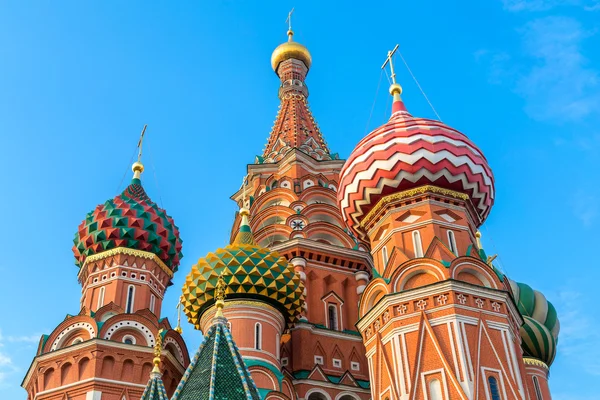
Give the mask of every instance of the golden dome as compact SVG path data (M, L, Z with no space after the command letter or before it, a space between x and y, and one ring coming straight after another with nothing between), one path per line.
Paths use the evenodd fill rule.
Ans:
M280 63L291 58L301 60L306 66L309 70L312 62L311 55L307 48L303 45L293 41L293 33L290 29L288 32L288 41L278 46L274 51L271 58L272 69L276 72Z

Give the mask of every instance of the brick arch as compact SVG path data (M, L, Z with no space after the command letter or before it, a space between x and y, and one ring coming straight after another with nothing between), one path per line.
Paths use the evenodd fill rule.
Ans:
M83 340L88 340L95 337L98 331L96 321L88 315L79 315L67 319L57 326L46 342L44 349L44 353L50 351L56 350L64 347L67 342L67 339L74 338L73 333L77 332L81 334Z
M115 315L124 313L125 310L116 304L112 300L111 302L98 309L94 317L96 321L100 321L103 322Z
M336 396L335 400L362 400L357 395L351 392L345 391L340 393Z
M134 381L134 376L135 364L134 360L128 358L124 360L123 359L122 366L120 376L121 380L127 381L131 382Z
M312 388L306 392L305 397L306 400L332 400L332 398L327 392L322 389L318 388Z
M273 392L268 393L266 397L265 396L265 400L290 400L290 397L285 394L281 392L271 391Z
M43 390L46 390L55 386L55 375L56 373L54 368L47 368L43 373L43 383L44 385Z
M91 377L93 371L91 370L93 366L90 366L90 358L86 356L84 356L78 360L77 367L77 372L78 380L82 380Z
M274 390L275 391L279 390L278 378L274 374L274 373L267 368L260 366L253 366L248 368L253 380L257 387L264 389Z
M420 260L414 260L416 261L406 263L395 271L390 279L391 283L391 287L394 292L398 292L402 291L410 279L420 274L427 274L433 277L434 281L428 281L426 284L439 281L442 281L450 277L449 276L447 269L442 265L434 260L428 260L429 262L425 263Z
M322 235L326 241L329 236L331 241L336 242L330 244L348 248L353 248L356 244L347 233L340 227L327 222L314 222L307 225L307 227L303 230L308 238L315 240L315 237Z
M289 378L286 375L282 381L281 390L288 398L293 399L295 398L295 391L291 382Z
M365 290L362 295L359 306L360 313L360 317L364 316L384 295L388 294L388 287L385 281L381 278L376 278L370 282Z
M113 376L115 364L116 363L115 358L109 355L108 355L104 357L103 356L101 363L100 376L104 378L112 378Z
M315 182L315 186L310 187L303 190L299 198L301 200L310 205L312 200L316 197L323 197L329 201L324 204L329 204L337 209L337 196L336 191L330 190L332 189L322 187L317 184L318 179L313 179ZM305 178L301 181L304 182Z
M496 274L492 271L490 267L486 265L484 266L474 263L471 260L467 261L460 261L456 260L451 267L452 271L451 278L487 287L497 289L503 286Z
M153 368L153 364L148 362L147 362L142 365L141 372L140 381L142 381L142 382L147 379L151 372Z
M112 336L117 334L116 339L119 335L118 332L123 329L130 330L137 330L142 336L147 343L142 343L136 342L136 344L141 345L154 346L155 342L155 335L158 330L156 322L137 314L121 314L113 317L106 321L102 327L98 336L107 340L113 340Z
M342 219L338 208L329 204L310 204L303 209L302 214L306 216L310 220L314 216L323 214L335 220L337 226L344 227L345 225Z
M75 381L74 376L73 377L74 370L72 362L68 361L65 361L60 367L60 386L65 385L71 383Z
M281 188L276 188L261 195L257 195L255 200L250 209L251 215L255 215L262 211L265 205L269 202L273 200L282 200L284 204L281 204L287 207L292 203L298 199L295 193L291 189Z

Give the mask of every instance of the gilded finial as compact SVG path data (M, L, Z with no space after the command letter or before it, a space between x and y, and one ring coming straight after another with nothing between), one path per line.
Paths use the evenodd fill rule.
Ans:
M402 93L402 88L396 81L396 76L393 64L393 60L392 58L398 49L399 45L397 44L394 49L388 52L387 57L381 68L381 69L385 69L386 66L389 62L391 75L392 84L389 90L395 101L399 101Z
M165 330L161 328L158 332L154 349L154 354L155 356L153 360L154 366L152 373L160 373L159 365L161 361L162 345L162 334Z
M482 236L480 231L477 231L475 235L476 239L476 243L479 250L483 249L481 242L481 236Z
M140 175L144 170L144 166L141 161L142 155L142 146L145 133L147 126L145 124L141 133L140 138L137 145L138 149L138 155L137 160L132 166L132 170L134 173L134 179L140 179Z
M227 287L225 281L223 277L223 273L220 274L215 290L216 307L217 309L215 317L223 317L222 309L224 308L225 303L224 303L226 287Z

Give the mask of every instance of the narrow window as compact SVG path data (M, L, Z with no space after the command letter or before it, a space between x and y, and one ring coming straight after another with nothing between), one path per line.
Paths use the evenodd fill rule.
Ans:
M419 231L414 231L413 234L413 240L414 250L415 256L416 258L423 257L423 250L422 245L421 236Z
M441 385L439 380L438 379L434 379L429 382L429 392L430 396L428 397L432 400L443 400L443 397Z
M133 312L133 308L134 296L135 289L133 285L130 285L128 288L127 300L126 305L126 313L131 313Z
M541 393L541 388L540 388L538 379L535 375L533 378L533 379L536 396L537 400L543 400L543 397Z
M104 305L105 287L101 287L99 291L99 295L98 300L97 309L99 309Z
M257 350L261 350L262 348L261 344L262 342L262 331L261 333L262 328L261 324L257 322L255 326L255 349Z
M388 262L388 252L386 247L383 247L382 252L382 256L383 266L386 267Z
M152 313L154 313L155 303L155 295L151 294L150 299L150 303L149 308Z
M501 400L500 393L499 395L499 390L497 381L495 377L490 376L489 378L488 376L488 381L490 390L491 398L493 400Z
M336 305L330 304L328 306L328 325L329 329L337 330L338 329L337 316L337 310Z
M454 232L450 230L447 231L449 247L451 251L455 254L457 254L457 251L455 237Z

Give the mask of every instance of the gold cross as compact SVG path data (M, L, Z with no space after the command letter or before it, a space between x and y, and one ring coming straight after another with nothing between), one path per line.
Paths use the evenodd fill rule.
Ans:
M292 8L292 10L288 13L288 17L287 17L286 21L288 24L288 30L291 31L292 29L292 24L291 18L294 11L294 8Z
M141 162L142 152L142 146L145 133L147 127L147 123L146 126L145 124L141 133L140 138L137 145L138 149L138 162Z
M389 51L388 52L387 57L384 63L380 69L384 69L389 62L390 65L392 83L396 84L395 76L396 76L393 65L393 61L392 58L399 46L398 43L394 48L393 50Z

